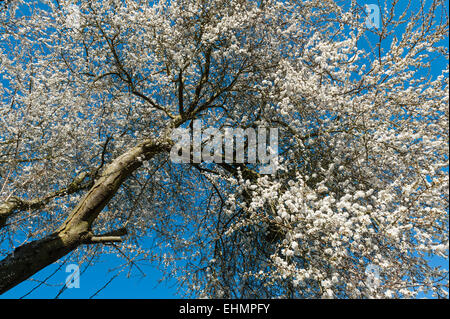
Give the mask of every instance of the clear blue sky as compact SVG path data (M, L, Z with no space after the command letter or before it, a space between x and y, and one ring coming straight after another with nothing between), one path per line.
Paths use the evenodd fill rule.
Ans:
M131 277L127 279L126 270L117 277L104 289L97 295L93 298L131 298L136 299L140 298L165 299L177 298L175 288L168 283L157 284L162 277L162 273L154 267L139 266L145 272L146 276L144 277L136 270L132 272ZM113 269L122 264L124 261L112 255L106 257L104 256L100 262L88 268L80 277L80 287L76 288L66 289L58 298L89 298L107 283L117 272ZM44 269L36 275L32 277L39 280L46 279L49 275L54 274L48 282L51 286L42 285L24 298L47 298L52 299L56 297L67 277L71 275L71 272L66 272L66 263L58 271L58 265L52 265ZM26 281L0 296L0 298L21 298L39 284L39 282L33 281ZM55 284L59 286L52 286Z

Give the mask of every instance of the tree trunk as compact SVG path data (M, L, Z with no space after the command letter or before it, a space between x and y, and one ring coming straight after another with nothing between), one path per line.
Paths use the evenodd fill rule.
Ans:
M151 140L147 140L118 157L108 165L100 178L83 198L56 232L41 239L22 245L0 262L0 294L4 293L42 269L68 254L82 244L90 241L92 237L91 227L98 215L111 199L128 176L141 166L143 160L148 160L158 153L170 150L171 141L162 143Z
M19 247L15 251L0 262L0 294L2 294L25 280L45 267L55 262L79 246L82 241L81 237L63 235L55 233L42 239L34 241Z

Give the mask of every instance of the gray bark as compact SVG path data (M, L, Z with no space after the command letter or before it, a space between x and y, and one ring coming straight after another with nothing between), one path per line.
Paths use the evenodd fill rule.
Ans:
M92 234L91 227L98 215L111 199L128 176L142 165L142 160L148 160L158 153L170 150L172 141L162 143L151 140L147 140L123 154L110 163L102 174L60 227L53 233L41 239L22 245L0 262L0 294L2 294L25 280L42 269L68 254L82 244L88 244L105 242L105 238L100 239Z

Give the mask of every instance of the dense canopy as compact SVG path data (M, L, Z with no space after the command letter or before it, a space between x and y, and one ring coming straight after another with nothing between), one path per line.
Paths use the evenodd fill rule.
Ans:
M432 266L437 257L448 261L448 8L444 1L389 1L380 11L378 29L369 23L366 8L357 1L289 0L169 0L165 1L123 0L85 1L52 0L30 1L12 0L1 7L0 18L0 293L13 287L52 263L75 259L84 266L106 254L117 254L133 269L139 269L139 262L158 262L167 275L177 279L184 294L200 297L243 298L368 298L417 297L423 292L448 297L448 270ZM276 128L278 132L278 166L274 174L262 174L260 163L174 163L170 156L173 129L192 127L193 120L201 120L204 128Z

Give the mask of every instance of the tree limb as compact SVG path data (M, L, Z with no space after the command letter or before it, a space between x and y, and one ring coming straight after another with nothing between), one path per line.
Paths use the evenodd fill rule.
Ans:
M93 237L91 231L91 227L98 215L116 193L128 176L142 165L143 160L148 160L160 152L169 151L174 142L163 140L147 140L124 153L109 164L102 175L82 199L65 221L54 233L43 238L20 246L0 262L0 294L14 287L45 267L53 263L78 247L90 241L103 242L107 239L111 242L117 240L117 236Z

